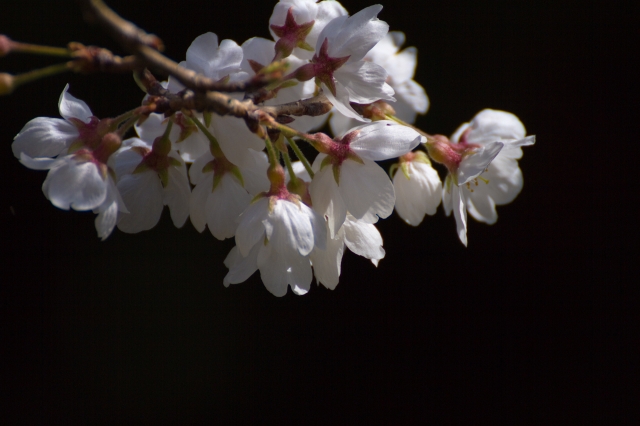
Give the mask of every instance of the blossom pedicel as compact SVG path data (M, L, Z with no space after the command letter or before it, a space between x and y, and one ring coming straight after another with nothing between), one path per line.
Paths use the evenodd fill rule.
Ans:
M253 37L240 45L209 32L196 38L186 52L186 60L174 66L168 81L160 83L141 64L136 79L147 92L140 106L115 118L98 119L84 102L72 96L65 86L59 101L61 119L40 117L29 121L13 140L13 154L28 168L49 171L42 188L45 196L59 209L91 210L98 215L95 223L99 238L106 239L115 227L132 234L154 228L166 204L176 228L184 225L188 217L200 233L207 227L216 239L235 238L236 245L223 261L229 270L223 285L242 283L258 270L266 288L276 296L308 293L314 276L317 282L332 290L338 284L345 247L377 264L385 256L382 237L375 224L395 211L408 225L417 226L442 203L446 214L454 213L459 239L467 246L467 214L490 225L497 221L496 205L511 203L524 186L519 163L523 147L535 143L515 114L484 109L450 137L429 134L412 126L417 115L426 113L430 103L422 86L413 80L418 52L413 46L400 51L406 37L399 31L389 32L389 25L377 18L383 6L373 5L351 15L338 1L283 0L276 4L268 25L274 40ZM297 145L304 142L317 151L314 158L308 158ZM376 162L397 158L390 175ZM325 125L328 119L334 134L308 133ZM432 162L442 164L447 173L443 184ZM124 138L132 128L137 135ZM156 47L159 39L148 36ZM291 150L299 160L292 162Z

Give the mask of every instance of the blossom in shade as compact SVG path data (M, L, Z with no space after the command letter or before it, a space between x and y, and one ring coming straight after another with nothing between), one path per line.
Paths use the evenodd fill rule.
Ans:
M122 197L129 210L129 214L121 214L118 219L117 226L122 232L135 233L151 229L159 222L164 206L168 205L173 223L178 228L183 226L189 214L190 187L188 182L186 166L183 159L176 151L171 149L170 141L159 137L152 144L137 138L132 138L124 141L123 146L114 156L114 169L118 177L117 186Z
M414 151L402 156L393 176L393 183L396 196L395 209L399 216L409 225L416 226L420 224L426 214L433 215L441 201L442 193L442 184L437 172L431 165L430 161L423 151Z
M393 186L386 172L374 162L403 155L415 148L424 138L414 130L391 121L382 120L355 128L341 138L333 140L322 134L317 134L321 154L316 157L313 166L316 173L309 187L314 209L327 217L331 237L333 238L346 219L347 211L356 219L366 218L370 222L376 222L375 216L386 218L392 213L395 199Z
M118 212L129 213L116 187L113 177L113 172L107 164L108 159L121 145L120 137L112 133L108 133L93 151L83 147L71 154L53 159L44 157L32 158L22 152L20 159L21 163L32 169L49 171L42 188L46 197L56 207L66 210L70 208L80 211L91 210L98 215L95 221L95 226L99 237L103 240L109 236L116 223Z
M242 81L248 79L248 74L241 69L243 54L242 48L234 41L226 39L218 43L217 35L209 32L197 37L188 48L185 61L180 63L184 67L203 74L207 77L216 81ZM219 143L225 155L233 164L240 165L246 163L250 164L254 161L247 151L249 148L261 152L264 148L264 142L248 129L244 121L232 116L221 116L217 114L212 114L209 129ZM185 88L173 78L169 78L168 89L172 92L177 92ZM242 94L230 94L237 99L242 99ZM201 145L203 153L208 145Z
M215 158L211 152L207 152L195 161L189 171L191 182L195 185L190 202L190 215L192 223L198 232L203 232L207 225L214 237L221 240L233 237L236 231L240 214L248 208L253 197L269 189L269 183L266 176L268 164L265 154L261 152L249 151L255 160L253 167L236 166L223 158Z
M12 151L19 160L23 155L32 158L51 158L65 154L72 144L81 147L85 146L91 149L95 148L100 142L102 137L109 131L110 120L100 120L94 116L85 102L76 98L68 93L69 86L67 83L59 99L59 111L63 119L43 117L35 118L27 123L14 139L12 146Z

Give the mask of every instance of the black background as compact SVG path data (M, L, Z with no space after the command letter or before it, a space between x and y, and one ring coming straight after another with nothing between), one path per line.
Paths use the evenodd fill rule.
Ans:
M103 243L95 236L94 214L56 210L40 191L46 173L26 169L11 155L11 139L31 117L58 116L57 100L65 84L100 117L114 116L139 104L142 95L129 75L64 75L33 83L0 100L1 228L0 335L2 415L10 424L219 423L265 423L274 417L287 424L304 419L305 423L473 424L632 424L631 407L637 402L638 322L633 315L639 293L626 271L638 261L633 201L638 196L633 169L624 163L637 154L637 113L630 80L631 58L638 50L623 22L632 15L625 9L595 11L587 2L503 1L387 3L380 16L420 49L416 80L426 88L432 107L416 124L431 133L449 134L485 107L514 112L537 139L520 163L525 178L524 190L512 205L499 207L499 222L491 227L470 220L468 249L457 241L454 219L440 211L417 228L406 226L395 216L379 223L387 255L378 268L348 252L344 258L341 282L334 292L314 285L307 296L276 298L266 291L257 274L244 284L223 288L223 260L233 243L216 241L207 231L199 235L188 222L182 230L174 229L166 213L157 229L138 235L116 232ZM250 36L267 36L272 2L162 2L113 0L109 3L124 16L165 40L167 56L181 61L192 39L208 30L241 43ZM124 53L102 32L85 24L74 2L3 1L0 30L17 40L61 46L71 41L100 45ZM53 59L14 55L0 59L0 69L16 73L52 63ZM345 0L343 4L352 14L370 4L360 0Z

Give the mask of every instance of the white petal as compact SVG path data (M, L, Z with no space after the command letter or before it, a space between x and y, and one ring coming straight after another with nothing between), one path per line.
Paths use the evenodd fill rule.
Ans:
M286 295L288 285L287 266L284 258L274 249L268 244L265 246L261 244L260 247L260 253L258 255L258 267L260 271L261 278L267 290L276 296L279 297Z
M20 162L27 167L34 170L47 170L53 168L55 164L58 160L51 158L32 158L28 156L24 153L20 153Z
M385 83L387 76L385 69L375 63L363 61L357 62L349 62L334 72L334 76L335 80L341 83L349 94L349 101L364 104L371 103L381 99L386 100L395 101L393 89Z
M475 178L485 171L485 170L498 154L504 145L502 142L494 142L483 146L471 154L464 157L460 163L457 173L457 180L458 185L462 185Z
M214 129L214 133L226 157L234 164L240 166L253 163L253 159L249 155L246 149L252 149L256 151L262 151L264 148L264 141L258 137L248 129L244 121L236 117L228 116L219 116L214 114L212 117L212 126Z
M351 130L359 132L350 144L350 146L360 157L374 161L380 161L401 156L405 154L413 149L426 139L413 129L388 120L381 120Z
M71 207L76 210L91 210L102 204L107 195L107 184L98 171L97 167L93 163L89 162L78 163L72 156L68 156L56 167L51 169L43 185L43 190L48 198L56 207L67 210Z
M375 163L368 160L364 160L365 164L360 164L350 160L346 160L342 165L339 189L348 211L357 219L361 218L368 212L374 213L382 218L386 218L392 213L395 202L395 195L392 183L384 170Z
M161 182L156 172L151 170L140 173L125 175L118 181L117 188L129 212L128 214L120 214L117 225L122 232L133 233L149 230L156 226L160 219L163 208L163 191Z
M191 191L185 166L183 162L180 167L170 166L168 169L168 184L163 191L163 203L169 207L172 220L175 226L179 228L183 226L189 215L189 202Z
M263 198L250 205L240 217L240 222L237 229L235 237L237 246L243 256L246 256L254 245L264 238L265 232L263 221L268 213L269 198Z
M345 116L362 122L370 122L371 120L363 117L359 114L350 106L349 101L350 96L349 93L339 81L335 81L336 94L335 98L323 82L322 85L323 92L335 109Z
M314 210L328 217L328 225L331 237L334 237L346 218L347 208L342 198L342 196L335 181L331 166L327 166L322 170L316 172L312 181L309 187L309 191L312 201ZM319 154L314 162L314 169L324 159L324 154Z
M423 114L427 112L429 105L429 100L423 87L411 79L404 82L393 86L395 90L395 95L397 102L392 104L398 117L404 121L412 123L415 118L404 118L411 112L405 111L405 109L414 112L413 117L415 117L415 113Z
M242 59L242 48L231 40L223 40L218 48L218 37L213 33L209 32L198 37L193 41L187 52L187 61L188 67L197 71L202 71L207 77L218 80L239 70Z
M274 56L274 49L275 43L274 41L259 37L253 37L244 42L241 47L243 51L243 59L241 65L241 69L250 75L254 75L255 73L250 65L249 60L254 61L264 66L270 64ZM283 3L276 3L276 9L277 7Z
M436 171L428 164L417 162L411 162L407 165L409 173L409 178L406 177L402 170L398 170L394 176L393 181L396 197L396 202L395 207L397 212L404 221L413 226L419 225L422 221L425 214L433 215L441 201L442 191L442 185L439 177Z
M108 206L108 207L99 212L96 218L94 223L99 237L103 241L109 236L115 227L118 215L118 206L117 202L113 201Z
M351 129L355 127L360 126L362 122L346 116L341 113L337 110L333 109L329 120L329 124L332 132L336 137L341 137Z
M467 247L467 212L465 199L462 195L459 187L455 185L452 185L451 193L452 201L453 211L456 222L457 231L460 241Z
M208 150L195 160L189 168L189 174L190 180L193 185L198 185L204 178L211 179L210 173L212 172L203 173L203 168L210 162L214 160L213 156Z
M123 176L132 174L138 165L142 162L143 158L137 150L132 150L133 147L142 147L151 150L151 145L140 139L136 138L132 138L124 141L121 149L114 153L110 160L113 166L113 169L119 179Z
M248 150L248 156L246 156L252 160L251 166L247 160L244 165L239 167L244 181L244 189L250 194L254 196L260 193L268 191L270 186L270 183L267 178L268 161L265 153L261 151Z
M209 193L206 201L205 210L209 229L213 236L220 240L234 236L238 225L237 220L242 213L249 205L251 201L251 196L236 181L231 175L227 173L222 178L214 191Z
M332 290L336 287L339 282L339 278L341 271L341 263L344 251L344 231L341 230L335 238L326 240L326 250L316 250L312 251L310 258L312 262L314 272L317 282Z
M149 117L140 124L135 124L135 129L140 138L151 147L156 137L161 137L164 133L167 125L165 118L162 114L152 113ZM177 128L179 126L172 126ZM173 127L172 132L173 134Z
M268 221L273 225L273 233L269 242L275 250L282 254L286 254L292 249L296 250L300 255L305 256L309 254L314 246L314 232L308 215L303 212L303 204L297 205L291 202L284 200L278 200L275 204L273 211L270 213Z
M222 283L227 287L231 284L237 284L245 281L258 269L257 262L258 253L261 247L261 244L256 244L251 250L247 256L243 258L236 246L232 248L224 262L225 265L229 270Z
M403 83L412 79L414 75L417 62L417 49L414 47L410 47L389 58L383 65L391 78L391 80L394 85Z
M287 282L291 287L295 295L305 295L309 290L313 276L309 259L308 257L295 256L289 260L288 265L289 267L287 273Z
M192 192L190 199L190 209L189 211L191 223L198 232L203 232L207 224L206 208L205 207L213 185L213 173L209 173L207 177L202 179L195 187Z
M525 128L519 119L514 115L504 111L485 109L477 114L472 120L470 124L471 130L468 135L467 142L482 144L503 140L517 140L525 138Z
M354 253L371 260L379 260L385 257L385 252L382 246L383 242L381 234L374 225L355 220L355 218L348 216L344 224L345 245ZM378 266L376 261L375 265Z
M87 104L83 101L76 98L68 93L69 85L67 83L59 99L59 107L60 115L67 120L72 118L76 118L86 123L88 123L93 115Z
M16 158L20 158L20 154L23 153L32 158L41 157L54 157L62 153L73 141L79 137L79 133L76 127L65 120L52 118L38 117L28 122L15 137L12 146L13 153Z
M359 61L385 36L388 31L389 27L387 23L376 18L377 14L382 10L382 5L372 5L360 11L347 19L340 28L339 32L331 37L329 45L329 56L336 57L351 56L350 61ZM323 38L323 34L330 34L327 30L330 24L325 29L318 39L318 43L322 44Z

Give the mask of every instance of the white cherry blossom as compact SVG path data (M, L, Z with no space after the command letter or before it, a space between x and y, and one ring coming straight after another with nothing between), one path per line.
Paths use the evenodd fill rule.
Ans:
M135 233L151 229L159 222L163 208L167 204L174 225L179 228L183 226L189 214L190 187L188 182L186 166L183 159L175 150L171 150L169 141L162 142L160 137L152 144L137 138L132 138L124 141L122 148L114 155L113 164L118 177L117 186L122 197L129 210L129 214L121 214L118 219L117 226L122 232Z
M423 87L413 80L417 61L417 49L411 46L400 51L400 47L404 44L405 34L399 31L388 32L385 37L368 52L365 59L381 66L387 71L388 75L386 82L394 89L396 101L388 101L395 111L395 116L407 123L414 123L417 114L425 114L430 103ZM330 121L331 128L334 134L341 134L350 128L359 125L358 121L342 114L334 108Z
M203 232L207 225L214 237L220 240L233 237L236 231L240 214L248 208L253 197L269 189L269 183L266 177L268 164L265 153L250 151L255 161L253 167L236 166L223 159L216 159L209 151L201 156L191 167L189 173L192 182L195 186L190 201L190 215L192 223L198 232Z
M417 146L424 138L414 130L391 121L382 120L355 128L341 138L335 140L323 139L323 146L313 165L315 175L309 187L314 209L328 217L328 223L331 237L334 237L344 222L348 211L357 219L371 218L376 215L384 219L392 213L395 201L394 189L387 173L374 162L403 155Z
M290 194L284 189L281 195L270 195L257 200L241 215L235 238L237 243L225 260L225 265L230 269L224 280L225 286L243 282L259 269L264 286L275 296L284 296L289 285L298 296L308 292L312 279L309 255L315 246L324 250L326 242L326 229L323 218L317 213Z
M118 212L129 213L117 189L112 175L112 171L107 164L109 158L118 148L121 142L118 136L108 133L94 151L84 148L71 154L56 158L32 158L22 152L20 160L27 167L37 170L50 170L42 186L45 197L50 200L53 205L64 210L71 208L80 211L91 210L98 215L95 221L95 225L99 237L103 240L109 236L115 226Z
M69 86L67 83L59 99L59 111L63 119L42 117L35 118L27 123L14 139L12 150L16 158L20 159L22 155L32 158L52 158L60 155L64 155L73 142L80 141L85 145L95 145L106 132L104 131L105 123L100 126L100 121L94 116L85 102L76 98L68 93ZM102 135L99 135L99 130L102 130Z
M282 52L285 57L292 53L301 59L311 59L320 33L331 20L339 16L348 15L346 9L337 1L326 0L317 3L313 0L280 0L275 6L269 21L271 34L278 43L277 50ZM270 57L269 63L273 57L273 49Z
M526 131L520 120L514 115L508 112L486 109L477 114L470 123L465 123L452 135L451 142L458 144L475 144L481 146L487 146L497 140L505 145L487 168L478 176L460 185L460 192L469 213L477 220L489 224L493 224L498 220L495 206L511 203L522 189L523 183L522 174L517 162L522 156L521 147L535 144L535 136L526 137ZM445 211L450 215L451 209L447 192L445 195Z
M426 155L421 151L407 153L400 158L400 163L393 177L393 181L396 197L395 209L399 216L409 225L418 226L426 214L434 215L441 201L442 193L442 184L437 172L432 166Z
M375 17L382 9L382 5L375 5L364 9L352 16L339 16L327 24L320 34L316 46L316 52L310 63L299 68L294 75L300 80L306 80L315 77L320 83L324 93L336 109L346 116L361 121L367 121L350 106L350 102L366 104L374 102L380 99L394 101L394 90L386 83L387 73L380 65L364 60L365 54L383 38L388 31L388 25Z
M214 80L242 81L248 79L248 74L241 69L243 54L242 48L233 40L222 40L218 46L218 36L213 33L206 33L196 38L192 43L187 51L186 60L181 65L200 73ZM237 165L252 164L253 160L251 155L247 151L251 149L261 152L264 148L264 142L248 129L244 121L232 116L223 116L212 114L209 130L216 138L229 161ZM173 92L181 91L184 87L174 79L170 77L168 89ZM242 94L231 94L238 99L242 98Z

